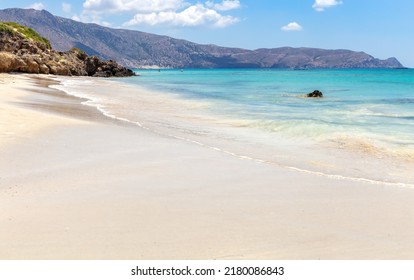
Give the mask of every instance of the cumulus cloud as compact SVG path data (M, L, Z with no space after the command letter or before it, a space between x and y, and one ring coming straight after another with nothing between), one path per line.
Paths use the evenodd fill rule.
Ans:
M223 0L219 1L209 0L205 2L190 3L189 0L85 0L83 4L84 10L80 19L85 19L94 15L96 23L96 18L106 14L132 14L133 18L123 24L123 26L149 25L153 26L158 25L187 26L197 26L206 25L216 27L224 27L238 22L239 19L230 15L226 15L227 11L237 9L241 7L240 0Z
M98 15L94 14L87 14L83 13L79 15L76 14L71 17L71 19L76 21L88 23L94 23L103 26L108 27L112 26L112 24L106 21L102 20L102 17Z
M322 12L320 11L324 11L327 7L328 8L338 5L342 4L342 1L338 0L315 0L315 2L312 7L317 11Z
M303 27L299 24L296 22L292 22L286 25L281 28L284 31L299 31L303 30Z
M63 2L62 5L62 11L65 13L70 13L72 8L71 4Z
M213 1L208 1L206 2L206 6L213 9L221 11L226 11L240 8L241 6L240 1L238 0L224 0L220 3L216 3Z
M29 8L37 10L41 10L45 9L45 5L44 4L40 2L36 2L26 8Z
M184 10L179 12L175 11L165 11L157 13L139 14L135 15L134 18L124 24L126 26L131 26L143 24L152 25L156 25L165 24L177 26L194 26L205 25L209 24L215 27L224 27L238 22L237 18L230 16L225 16L220 14L215 10L208 8L201 4L197 4L189 7Z

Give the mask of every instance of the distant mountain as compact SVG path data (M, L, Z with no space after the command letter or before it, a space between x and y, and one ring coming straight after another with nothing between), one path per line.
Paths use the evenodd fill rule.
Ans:
M230 48L213 45L203 45L183 40L131 30L106 28L95 24L86 24L53 15L45 10L40 11L31 9L6 9L0 11L0 21L13 21L32 28L38 31L40 35L49 39L53 47L57 50L66 51L74 47L81 49L90 55L95 55L105 59L113 59L128 67L144 67L153 66L179 68L228 68L232 67L265 68L289 68L298 69L321 68L400 68L404 66L395 58L383 60L377 59L363 52L356 52L348 50L328 50L309 48L294 48L286 47L282 48L250 50L238 48Z

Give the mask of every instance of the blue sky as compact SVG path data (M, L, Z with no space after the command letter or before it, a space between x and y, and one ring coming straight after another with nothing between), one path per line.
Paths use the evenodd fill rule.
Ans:
M414 68L414 1L410 0L81 0L71 1L49 0L0 0L0 9L11 7L45 9L57 15L85 22L93 22L116 28L133 29L185 39L199 43L209 43L231 47L239 47L251 49L288 46L299 47L313 47L331 49L349 49L357 51L364 51L376 57L383 59L393 56L397 57L405 66Z

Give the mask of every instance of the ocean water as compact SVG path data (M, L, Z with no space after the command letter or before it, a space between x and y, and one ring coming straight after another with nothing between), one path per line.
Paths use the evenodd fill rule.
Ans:
M59 88L71 94L88 99L84 104L96 107L107 116L131 123L157 133L202 146L245 160L253 160L261 164L271 164L288 169L292 172L308 172L318 176L327 176L342 180L360 180L378 184L401 186L414 186L414 69L361 69L305 70L221 69L136 70L138 77L97 82L92 79L65 79ZM324 97L320 99L305 98L304 94L317 90L323 91Z
M280 131L298 137L329 137L333 134L340 132L347 134L359 133L372 136L392 145L414 149L414 70L403 69L399 70L312 70L302 71L280 70L240 70L227 69L223 70L164 70L160 73L153 71L138 71L142 76L129 81L155 90L174 94L186 99L207 101L216 104L212 111L231 117L249 120L269 131ZM316 89L320 90L325 94L323 99L314 100L303 98L303 95Z

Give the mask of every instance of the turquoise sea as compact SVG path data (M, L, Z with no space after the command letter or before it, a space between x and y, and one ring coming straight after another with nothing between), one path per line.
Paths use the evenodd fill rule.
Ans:
M226 69L176 69L148 70L136 69L137 77L113 80L117 87L84 80L84 90L81 84L69 81L63 82L63 89L69 93L88 99L86 105L95 106L108 116L136 124L154 132L208 147L239 158L285 167L295 172L310 172L320 176L330 176L338 179L361 180L377 183L414 186L414 103L414 69L346 69L312 70ZM324 97L319 99L305 98L305 94L317 89L323 92ZM95 83L92 91L89 83Z
M152 70L136 70L142 76L128 81L159 91L172 94L182 98L212 102L212 112L230 117L248 120L270 131L279 131L296 137L326 137L339 132L355 135L370 135L385 144L397 147L414 149L414 69L386 70L359 69L345 70L309 70L303 71L281 70L253 70L226 69L218 70L164 70L160 72ZM304 94L311 92L316 89L321 90L324 94L324 99L312 99L302 98Z

